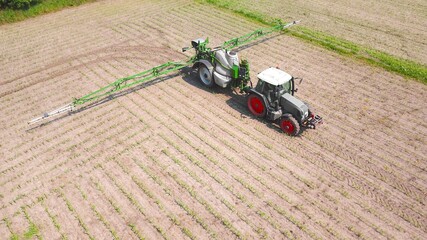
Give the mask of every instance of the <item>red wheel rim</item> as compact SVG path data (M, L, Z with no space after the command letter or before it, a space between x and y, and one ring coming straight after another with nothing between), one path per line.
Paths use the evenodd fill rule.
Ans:
M261 100L260 99L256 97L252 97L250 100L250 104L254 112L258 114L262 114L264 110L264 106Z
M291 121L289 120L283 120L281 124L281 127L284 132L288 134L292 134L294 132L295 128Z

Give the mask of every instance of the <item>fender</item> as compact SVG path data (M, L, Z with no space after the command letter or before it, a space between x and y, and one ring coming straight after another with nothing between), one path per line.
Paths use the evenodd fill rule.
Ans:
M266 113L265 118L267 118L269 112L271 112L271 109L269 105L266 97L262 94L257 91L253 88L250 88L247 92L247 93L252 94L254 94L258 96L263 100L264 106L266 106Z
M192 67L194 69L199 68L200 64L202 64L206 66L211 73L213 73L213 69L214 69L213 65L207 60L201 59L203 60L199 60L194 63Z
M268 110L269 106L269 105L267 100L265 96L257 91L253 88L251 88L246 92L255 94L257 95L263 99L264 107L265 105Z

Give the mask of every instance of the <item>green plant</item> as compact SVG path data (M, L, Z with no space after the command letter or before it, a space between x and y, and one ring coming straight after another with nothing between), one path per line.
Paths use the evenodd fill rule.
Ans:
M134 233L138 238L139 240L143 240L145 239L137 228L134 224L131 223L128 225Z
M105 174L114 184L120 191L130 202L143 216L147 217L147 221L164 237L162 238L168 239L168 238L165 231L155 222L150 217L149 219L145 210L141 204L136 199L133 194L125 190L123 186L119 184L115 178L110 173L106 172ZM105 170L101 165L101 169Z
M40 238L39 231L38 227L32 222L26 210L26 207L22 207L22 212L23 212L25 217L29 223L29 225L28 229L24 234L24 239L30 239L34 237L32 236L37 236L37 238Z
M38 236L39 234L39 230L35 224L34 223L30 223L29 227L28 228L27 232L24 233L24 238L27 239L32 239L34 235L35 236Z
M42 201L42 206L43 206L45 211L48 215L52 222L55 228L56 228L58 232L61 232L61 227L55 215L52 215L52 214L48 209L45 203L43 202ZM67 236L62 233L60 233L61 235L61 239L65 240L68 239Z
M96 0L0 0L0 24L10 23L20 21L32 17L51 12L57 11L63 8L71 6L77 6L87 2L92 2Z
M205 207L205 209L209 212L216 218L236 236L237 238L242 239L242 235L240 231L235 228L231 222L218 212L204 199L197 194L193 187L190 186L182 180L177 177L176 174L168 172L169 176L170 176L183 188L195 199L201 204Z
M0 8L3 9L9 8L12 9L27 9L31 7L33 5L37 4L41 2L41 0L0 0Z
M95 205L92 204L90 205L92 210L100 221L104 224L104 225L110 232L115 240L120 239L117 234L117 233L114 229L110 224L98 210L97 210Z
M11 234L11 235L10 239L13 240L18 240L19 238L17 234L13 232L12 228L11 227L11 223L9 219L8 218L4 218L3 221L5 222L6 226Z
M84 232L90 239L94 239L94 237L90 234L87 226L84 222L71 203L66 197L64 193L59 189L54 190L61 196L65 203L68 209L75 217L78 221L79 224L82 228Z

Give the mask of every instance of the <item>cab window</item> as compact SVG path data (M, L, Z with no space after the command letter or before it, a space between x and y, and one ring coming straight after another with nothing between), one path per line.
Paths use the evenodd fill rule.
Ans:
M259 92L263 92L264 81L263 81L259 79L258 78L258 82L255 89Z
M281 85L284 91L288 93L290 93L292 89L292 84L291 82L293 81L288 81L286 82Z

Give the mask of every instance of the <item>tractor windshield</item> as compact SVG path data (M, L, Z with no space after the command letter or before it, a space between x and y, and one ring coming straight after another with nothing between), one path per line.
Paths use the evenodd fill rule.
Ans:
M278 86L280 90L281 94L286 93L292 94L293 84L292 85L293 81L291 80L289 80Z

